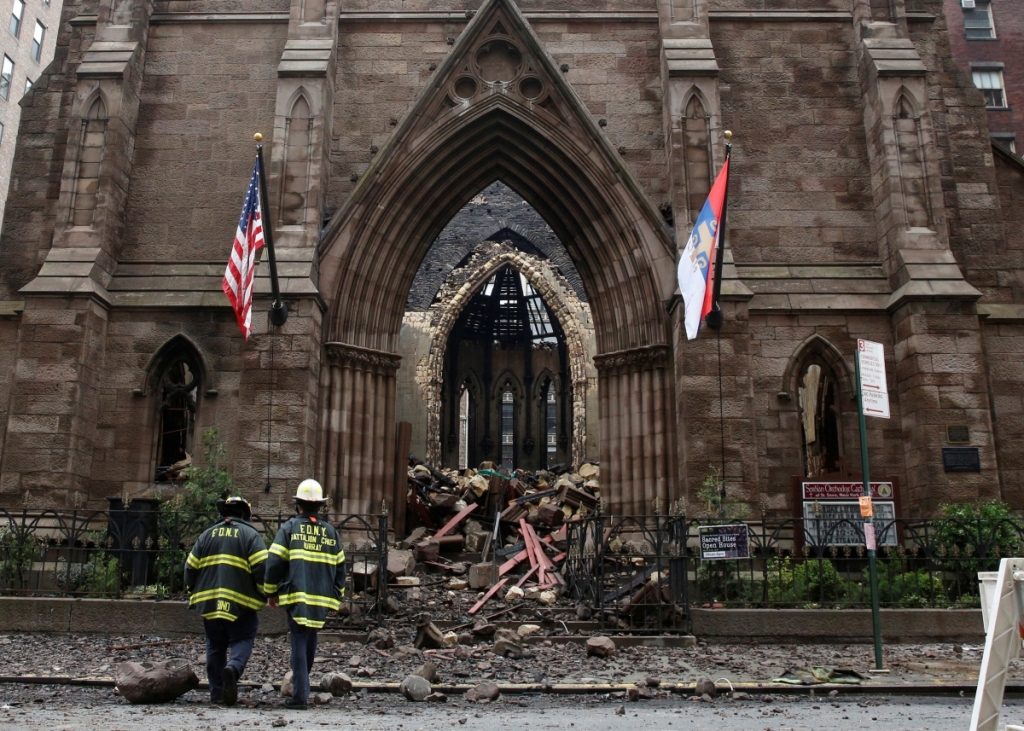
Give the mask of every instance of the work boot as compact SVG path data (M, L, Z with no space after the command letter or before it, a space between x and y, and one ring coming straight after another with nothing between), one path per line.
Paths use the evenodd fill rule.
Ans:
M296 710L307 710L308 707L306 702L296 700L293 698L287 698L284 702L283 707L287 709Z
M235 706L237 702L238 692L237 684L238 676L237 672L232 666L226 666L222 673L222 678L224 687L223 696L224 704L229 707Z

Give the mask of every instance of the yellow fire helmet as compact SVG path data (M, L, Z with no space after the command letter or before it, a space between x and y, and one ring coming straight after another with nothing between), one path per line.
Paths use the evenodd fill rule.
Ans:
M313 479L305 479L299 484L295 495L295 499L307 502L325 502L323 495L323 491L320 483Z

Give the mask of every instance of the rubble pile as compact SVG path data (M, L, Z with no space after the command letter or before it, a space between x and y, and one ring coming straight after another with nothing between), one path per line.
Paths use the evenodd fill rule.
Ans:
M416 526L402 542L399 550L389 553L388 576L400 586L417 585L410 575L415 564L454 574L447 587L453 590L486 591L466 613L473 617L495 596L511 602L521 599L537 601L541 605L555 605L567 584L562 569L565 558L566 524L583 519L597 510L601 496L598 464L585 463L575 472L563 464L533 473L518 469L507 475L491 462L482 463L479 469L439 470L412 457L409 466L408 521ZM470 555L477 560L469 566L446 559L446 554Z

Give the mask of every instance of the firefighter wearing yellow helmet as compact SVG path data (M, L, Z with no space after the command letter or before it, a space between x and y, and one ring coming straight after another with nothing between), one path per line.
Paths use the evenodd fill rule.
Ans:
M324 626L328 612L338 611L344 591L346 576L345 558L340 538L334 527L318 515L326 503L321 485L313 479L306 479L299 484L295 496L297 514L280 528L269 550L266 572L266 587L271 606L279 604L287 611L290 634L293 695L284 702L286 708L303 709L307 707L309 691L309 674L313 666L317 645L318 630Z

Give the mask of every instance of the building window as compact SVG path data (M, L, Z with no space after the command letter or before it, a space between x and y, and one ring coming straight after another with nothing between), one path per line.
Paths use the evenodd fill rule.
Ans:
M1017 152L1015 142L1016 135L1013 133L992 133L990 136L993 141L999 144L1003 147L1016 154Z
M1006 108L1002 70L973 70L972 75L975 86L983 92L987 108Z
M990 3L984 0L977 0L974 9L964 9L964 17L965 37L970 40L995 38L995 32L992 17Z
M1 122L0 125L0 145L2 145L4 126Z
M514 453L514 400L513 393L509 390L502 392L501 425L502 468L513 469Z
M25 5L24 0L14 0L11 18L9 28L11 34L16 37L19 36Z
M552 467L556 458L557 444L556 397L554 384L549 382L546 391L545 404L546 448L546 453L547 459L546 466Z
M31 89L33 85L31 79L26 78L24 93L27 94Z
M469 450L469 425L470 397L468 388L463 388L462 394L459 403L459 444L458 467L461 470L468 468Z
M41 58L42 51L46 28L42 23L36 20L31 49L31 54L33 59L38 62Z
M798 389L805 464L805 477L817 477L839 471L842 454L841 418L837 380L829 367L820 361L809 364L803 371Z
M2 65L0 68L0 97L6 100L9 98L13 75L14 63L8 56L4 55Z
M158 453L155 480L177 482L187 478L186 469L191 463L199 389L199 371L197 363L186 353L171 361L160 381L161 396Z

